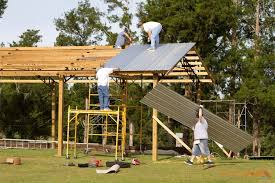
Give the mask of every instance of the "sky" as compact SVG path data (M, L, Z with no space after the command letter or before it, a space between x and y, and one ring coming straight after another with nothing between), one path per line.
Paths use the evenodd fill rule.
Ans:
M49 47L53 46L58 33L55 29L54 20L56 18L61 18L65 12L77 7L79 0L8 0L8 6L0 20L0 43L3 42L6 46L13 41L18 41L20 35L28 29L38 29L40 30L39 34L42 35L42 42L37 45L40 46L45 46ZM96 7L101 10L106 11L106 6L101 2L104 0L90 0L91 5ZM114 33L119 31L119 27L114 24L113 29ZM131 4L136 4L137 0L130 0ZM129 9L135 9L133 7Z

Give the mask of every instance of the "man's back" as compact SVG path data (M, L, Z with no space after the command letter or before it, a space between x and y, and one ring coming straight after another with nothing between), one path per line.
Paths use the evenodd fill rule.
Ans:
M96 76L96 77L98 80L98 82L97 82L99 86L109 86L109 74L111 74L112 73L114 69L112 68L102 68L98 70Z

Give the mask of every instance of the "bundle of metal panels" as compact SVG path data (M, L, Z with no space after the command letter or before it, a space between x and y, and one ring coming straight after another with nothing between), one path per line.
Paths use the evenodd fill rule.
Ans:
M188 127L192 128L196 122L196 112L200 106L185 97L179 94L160 84L159 84L141 100L141 103L153 108ZM204 108L203 114L206 119L208 123L208 130L209 138L221 144L226 148L234 152L239 152L250 144L252 143L252 136L241 130L236 127L218 116L209 111Z

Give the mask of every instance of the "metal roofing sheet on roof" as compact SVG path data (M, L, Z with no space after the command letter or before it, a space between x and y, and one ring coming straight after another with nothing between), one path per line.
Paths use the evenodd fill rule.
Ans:
M178 63L182 57L184 57L187 53L196 43L171 43L169 44L163 44L159 45L155 51L148 51L147 49L150 45L133 45L124 50L105 64L105 67L118 68L122 71L168 71L174 67Z
M140 102L150 107L157 109L158 111L191 128L195 125L195 121L196 111L200 106L181 95L160 84L159 84L142 99ZM203 116L207 119L208 125L208 130L209 138L221 144L225 147L234 152L239 152L250 144L252 143L252 136L234 126L218 116L214 114L206 109L204 109Z

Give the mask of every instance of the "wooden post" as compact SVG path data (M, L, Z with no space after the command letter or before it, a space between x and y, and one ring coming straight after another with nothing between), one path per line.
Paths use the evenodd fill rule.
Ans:
M241 118L240 109L238 109L237 116L238 114L237 119L237 127L240 128L241 126Z
M123 108L122 115L122 140L121 145L122 159L124 159L125 148L126 140L126 133L127 117L127 99L128 95L127 86L127 82L125 79L123 82L123 95L122 104Z
M84 143L88 143L86 142L87 138L88 137L86 137L88 129L87 130L87 125L89 121L89 117L88 114L85 114L85 120L84 127L83 138L84 136L83 141ZM89 101L91 100L89 100L90 96L90 89L88 84L86 82L85 87L86 88L88 88L88 96L85 97L85 110L88 110L90 105Z
M158 118L158 112L157 110L153 108L153 112L152 115L153 119L152 124L152 159L153 161L157 161L158 157L158 126L157 126L158 124L156 120L154 119ZM157 86L158 82L158 74L154 74L153 77L153 88Z
M133 140L134 128L133 123L131 120L129 123L129 146L131 153L132 151L131 147L133 147Z
M234 113L233 104L229 103L229 112L228 116L229 114L228 119L229 123L234 125L234 117L233 119L234 114L233 111Z
M63 101L64 85L64 76L60 76L59 79L59 88L58 105L58 152L57 156L62 156L63 154Z
M52 119L51 134L51 140L53 141L57 140L55 138L55 132L56 116L56 90L55 86L56 88L55 82L51 83L53 84L52 87L52 114L51 112L52 116L51 115ZM55 147L55 142L52 142L52 144L51 148L54 149Z
M185 91L184 96L186 96L188 99L190 97L191 93L190 89L191 91L190 86L190 84L185 84L184 87L184 93Z
M200 99L201 101L201 91L202 93L201 88L201 83L200 82L196 84L198 85L196 99L198 104L199 103L200 104L201 103Z

